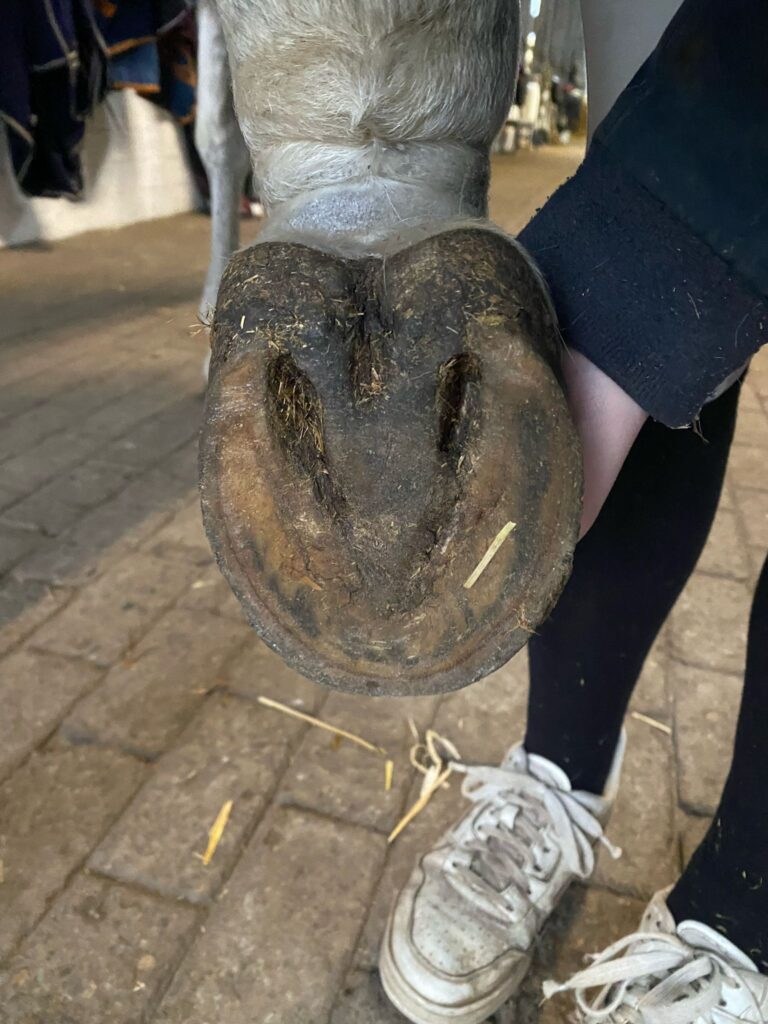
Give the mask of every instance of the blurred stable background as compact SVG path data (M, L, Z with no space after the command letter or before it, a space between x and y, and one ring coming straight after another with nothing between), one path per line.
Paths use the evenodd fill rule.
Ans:
M382 997L374 966L386 908L415 858L458 813L460 784L453 781L390 847L386 835L415 797L420 780L408 765L409 717L450 737L467 760L496 761L523 732L527 681L525 654L474 688L438 699L372 702L328 693L292 674L250 631L214 564L201 528L196 487L196 442L205 385L200 371L208 337L195 318L211 242L204 179L193 145L195 20L181 5L97 3L103 45L83 42L78 80L70 63L33 71L28 51L15 50L4 14L0 71L0 310L0 1001L3 1024L393 1024L402 1020ZM621 861L603 859L591 887L574 889L550 926L518 1008L504 1008L495 1021L561 1018L557 1001L539 1011L538 982L578 967L582 955L633 929L647 897L673 878L713 812L727 764L740 688L749 594L768 535L768 495L761 470L768 450L768 361L763 355L749 372L720 513L700 564L645 668L628 723L630 767L609 836L629 851ZM586 112L583 51L576 2L533 0L526 12L525 62L510 117L495 146L490 214L505 230L516 232L582 158ZM393 787L386 792L377 758L257 704L258 696L270 696L345 727L386 748L395 762ZM209 866L201 861L212 822L230 799L232 814ZM243 243L259 230L257 190L243 182ZM27 97L8 87L12 60L28 68ZM84 116L72 118L60 88L73 89Z

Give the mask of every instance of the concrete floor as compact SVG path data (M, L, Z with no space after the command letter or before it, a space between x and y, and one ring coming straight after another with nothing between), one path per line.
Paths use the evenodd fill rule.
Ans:
M412 799L417 783L407 765L407 715L452 737L467 760L496 761L523 732L527 673L524 653L485 682L440 700L370 702L326 693L291 673L250 631L214 566L200 526L195 483L195 442L201 409L200 365L207 338L193 323L206 260L208 221L189 215L112 232L85 235L54 247L0 253L3 317L0 326L0 882L0 1015L5 1024L388 1024L403 1020L383 1000L374 966L387 905L417 856L456 814L461 800L455 783L389 848L385 836ZM758 358L746 386L721 511L701 562L646 666L632 706L667 729L629 717L630 748L623 790L609 835L626 851L621 861L602 859L592 886L573 890L547 932L519 1006L501 1011L496 1022L538 1019L539 980L578 967L583 956L632 928L651 892L673 880L714 810L727 765L739 693L750 590L768 539L768 359ZM496 159L491 211L502 226L515 232L579 161L574 149L552 149ZM385 792L380 762L364 752L267 710L254 700L261 693L294 703L385 745L397 764L392 792ZM210 866L201 863L209 828L226 800L234 800L232 815ZM566 1007L555 1002L541 1013L545 1020L563 1020Z

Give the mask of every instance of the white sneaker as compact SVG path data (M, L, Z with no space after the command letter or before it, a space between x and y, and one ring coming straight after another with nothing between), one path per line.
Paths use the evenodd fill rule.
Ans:
M547 982L544 987L547 998L561 991L573 991L578 1009L576 1020L581 1024L724 1024L740 1021L755 1024L768 1024L768 977L759 973L753 961L722 935L706 925L690 920L676 925L667 907L665 892L656 895L644 915L639 932L615 943L592 960L592 964L563 985Z
M481 1024L517 990L529 967L534 939L572 880L589 878L595 866L594 844L605 841L603 831L616 791L624 747L623 735L604 797L573 791L565 772L542 756L528 755L522 747L512 748L501 767L467 767L462 793L474 803L472 809L418 862L390 915L380 956L381 980L389 999L414 1024Z

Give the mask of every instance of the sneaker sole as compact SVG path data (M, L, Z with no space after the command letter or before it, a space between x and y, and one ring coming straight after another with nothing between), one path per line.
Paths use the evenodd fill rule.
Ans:
M390 943L391 927L388 921L379 959L379 970L383 989L395 1008L415 1024L485 1024L489 1016L497 1010L517 992L530 966L530 959L522 961L520 968L493 991L474 1003L454 1007L430 1003L410 986L401 973L391 953Z

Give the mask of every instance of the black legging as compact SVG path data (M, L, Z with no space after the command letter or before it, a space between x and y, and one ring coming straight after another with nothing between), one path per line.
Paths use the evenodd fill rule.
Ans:
M529 644L531 681L526 748L561 765L576 788L602 792L631 695L647 654L692 571L706 541L719 499L735 422L739 389L736 385L702 411L701 436L693 430L674 431L649 421L643 428L594 527L578 547L571 578L553 614ZM768 784L765 779L765 747L768 740L768 568L764 568L758 584L751 618L745 688L732 769L713 826L670 897L669 906L677 920L695 918L724 932L768 973Z

